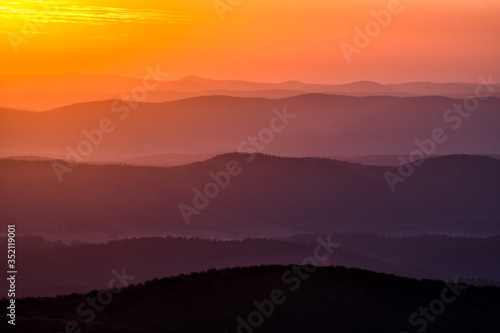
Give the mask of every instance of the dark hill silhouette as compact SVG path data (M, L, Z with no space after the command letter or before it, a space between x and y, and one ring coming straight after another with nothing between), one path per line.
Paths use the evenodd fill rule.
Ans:
M226 269L156 280L128 287L113 295L110 301L96 291L85 294L74 294L52 298L28 298L16 300L18 315L16 327L24 331L63 332L68 322L86 332L238 332L238 317L247 321L250 314L258 309L255 302L262 305L265 300L274 299L278 304L266 309L257 330L240 328L239 332L330 332L351 333L372 332L377 333L413 331L425 328L428 333L445 332L465 333L476 332L494 332L500 325L500 288L447 285L443 282L426 280L420 281L366 271L339 267L323 267L262 266L256 267ZM90 317L90 305L85 306L85 301L98 297L107 301L103 307L96 303L99 312L93 311L94 317ZM7 328L7 318L3 315L0 322L1 329ZM431 319L425 319L420 309L427 309ZM440 310L439 315L434 316L429 307ZM3 309L8 305L3 299L0 304ZM441 302L445 308L436 307L436 302ZM93 318L88 326L83 320ZM442 301L443 297L450 300L447 305Z

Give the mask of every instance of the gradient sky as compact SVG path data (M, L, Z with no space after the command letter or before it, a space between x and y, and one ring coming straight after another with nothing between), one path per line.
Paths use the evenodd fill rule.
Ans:
M477 76L492 73L496 82L500 76L500 0L401 0L402 12L392 17L391 23L372 39L370 45L353 55L351 63L347 63L340 47L341 42L353 44L355 26L362 28L373 19L369 11L386 9L390 0L244 0L231 11L226 12L222 21L213 6L213 0L151 0L17 1L0 1L0 75L23 75L69 73L111 73L128 76L142 77L146 66L160 65L175 79L190 75L219 79L235 79L276 82L288 80L337 83L364 80L372 80L384 83L415 81L476 81ZM11 42L14 38L19 44L16 51Z

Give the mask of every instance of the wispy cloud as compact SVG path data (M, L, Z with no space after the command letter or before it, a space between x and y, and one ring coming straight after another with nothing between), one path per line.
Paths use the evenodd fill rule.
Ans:
M173 11L152 9L138 9L96 6L83 6L74 1L36 1L0 1L0 20L9 19L16 19L27 21L45 20L56 23L101 25L120 23L149 24L174 24L191 22L196 20L195 17L187 13Z

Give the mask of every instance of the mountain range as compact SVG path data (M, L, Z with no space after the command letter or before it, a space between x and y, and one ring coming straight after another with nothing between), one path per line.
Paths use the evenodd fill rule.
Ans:
M445 97L361 97L310 94L280 99L250 98L219 96L207 96L162 103L139 103L130 105L123 101L107 101L77 104L43 112L35 112L0 109L0 156L35 155L64 159L70 151L84 151L80 157L86 162L139 161L143 156L146 161L152 156L168 156L160 162L171 166L176 162L168 158L169 154L213 156L218 153L243 152L254 150L264 153L285 156L351 157L373 155L402 155L406 158L417 149L423 150L415 143L431 140L435 129L441 129L443 139L429 152L433 155L462 154L500 154L498 143L500 139L500 98L491 98L481 101L477 111L461 115L453 111L454 105L461 105L462 101ZM103 120L109 128L106 134L101 131ZM283 121L276 118L278 113L287 118ZM271 124L280 131L269 132ZM250 142L252 136L259 140L256 144Z
M309 93L317 93L356 96L440 96L462 99L474 94L478 83L452 82L448 83L416 82L393 84L383 84L371 81L362 81L343 84L314 84L297 81L289 81L277 83L268 83L231 80L215 80L191 76L176 80L168 80L168 75L157 69L161 76L161 81L147 92L144 102L163 102L199 96L220 95L239 97L283 98ZM0 76L0 107L24 110L43 111L71 104L78 103L112 99L131 99L131 93L137 87L142 87L144 83L143 78L133 78L107 74L73 74L26 76ZM493 91L493 96L500 97L500 85L496 83L486 84ZM156 70L152 69L145 72L145 76L154 71ZM72 81L72 86L66 83Z
M0 161L0 185L3 208L0 217L3 222L23 225L24 232L65 238L117 234L121 236L174 235L233 238L286 236L303 232L369 232L391 234L441 233L454 235L491 236L500 234L500 211L498 205L500 194L500 161L489 157L459 155L427 159L403 182L396 184L393 193L386 178L386 172L398 173L402 167L376 167L318 158L286 158L263 155L225 154L205 161L176 167L153 167L118 165L95 165L81 164L62 176L64 180L60 183L54 170L54 163L49 161ZM228 165L239 172L226 178Z

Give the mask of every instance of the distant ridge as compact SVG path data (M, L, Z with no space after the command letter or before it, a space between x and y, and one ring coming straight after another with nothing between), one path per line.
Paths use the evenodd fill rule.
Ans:
M274 135L273 140L262 149L263 153L285 156L340 156L403 155L406 159L417 147L414 141L428 139L435 128L441 127L448 137L445 143L437 145L434 154L443 155L462 153L500 155L500 126L500 99L490 98L481 102L480 109L474 116L463 120L461 130L454 130L456 116L450 121L443 120L444 113L460 100L437 96L413 97L399 97L379 96L361 97L320 94L306 94L277 99L250 97L205 96L160 103L138 103L135 109L129 108L125 102L111 100L98 102L80 103L39 113L0 109L0 156L23 155L44 155L48 153L57 158L66 158L68 145L74 149L85 137L81 131L95 129L103 118L112 120L116 130L102 138L105 143L92 150L89 160L104 159L121 161L131 156L149 156L180 153L194 155L237 151L243 142L269 126L275 111L291 114L295 117L284 130ZM241 149L251 149L244 145Z
M252 82L240 80L217 80L204 78L196 76L187 76L177 80L169 80L167 75L165 80L148 92L145 102L162 102L197 96L212 94L219 94L231 96L251 96L256 97L279 98L306 93L322 93L361 96L406 96L435 95L459 98L464 98L473 94L477 85L476 83L448 83L416 82L396 84L383 84L372 81L362 81L340 84L322 84L306 83L294 80L277 83ZM0 107L38 111L43 111L77 102L84 102L120 98L136 87L143 85L143 80L139 78L132 78L109 74L59 74L61 75L19 76L0 76ZM500 85L496 83L494 96L500 97Z

